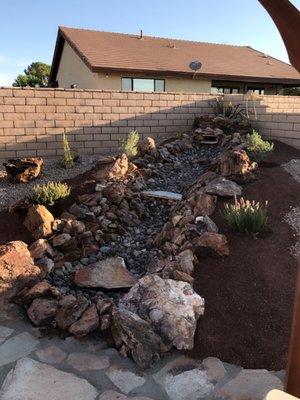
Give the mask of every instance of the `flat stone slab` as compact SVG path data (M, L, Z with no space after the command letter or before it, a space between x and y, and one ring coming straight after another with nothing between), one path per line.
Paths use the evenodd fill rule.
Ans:
M209 194L216 195L222 197L229 197L240 196L242 193L242 189L239 185L234 182L229 180L222 177L218 177L210 182L205 186L205 192Z
M159 191L142 191L142 193L144 196L156 198L160 199L164 199L169 200L178 201L182 200L182 194L171 192L166 191L162 191L158 190Z
M107 376L120 391L126 394L139 387L143 385L146 381L144 377L134 372L118 366L111 366L106 372Z
M60 400L95 400L97 396L97 390L85 379L79 378L72 374L61 371L52 366L35 361L29 358L23 358L17 362L16 366L8 374L3 384L0 394L0 400Z
M2 344L14 331L15 330L4 326L0 326L0 344Z
M76 285L83 287L99 287L109 289L126 288L130 288L137 282L137 278L126 268L125 263L123 258L119 257L111 257L104 260L98 262L89 266L80 268L76 271L74 281Z
M35 350L39 344L39 341L33 337L33 336L26 332L23 332L18 335L6 340L0 347L0 367L7 364L14 362L19 359L28 355Z
M283 385L281 380L273 374L267 371L262 369L258 370L248 370L244 369L232 380L228 382L217 391L216 395L220 396L226 400L263 400L270 390L274 389L282 389Z
M67 356L67 355L63 350L58 347L54 345L51 345L43 349L36 351L36 354L39 360L42 362L50 364L58 364L64 361Z
M170 400L198 400L209 395L214 390L214 386L208 377L206 371L202 369L196 361L182 357L170 362L156 374L153 377L156 382L162 386L169 396Z
M109 357L105 356L100 356L93 354L85 353L81 353L77 352L79 353L74 353L70 354L66 362L69 365L75 369L79 371L95 370L99 370L108 368L110 366L110 362Z

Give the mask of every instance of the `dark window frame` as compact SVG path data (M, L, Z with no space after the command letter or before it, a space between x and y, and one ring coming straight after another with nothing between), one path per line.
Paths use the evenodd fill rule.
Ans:
M222 93L221 91L220 94L225 94L225 90L225 89L230 90L230 93L226 93L227 94L233 94L232 92L233 90L237 90L237 93L233 93L235 94L239 94L240 93L240 89L239 87L235 87L221 86L211 86L211 91L214 88L218 90L221 89L222 89Z
M257 91L260 93L257 94L261 95L264 95L266 90L266 88L264 87L248 87L247 85L247 91L253 91L254 94L256 90ZM262 92L263 90L263 93L260 92Z
M127 91L122 88L123 85L122 84L123 79L128 79L131 81L130 90L128 91L134 91L134 79L150 80L153 81L154 85L154 92L162 92L157 90L156 89L156 81L162 81L163 83L163 92L165 92L165 79L159 78L152 78L134 77L129 77L123 76L125 77L121 77L121 90L123 91ZM143 92L142 90L141 92Z

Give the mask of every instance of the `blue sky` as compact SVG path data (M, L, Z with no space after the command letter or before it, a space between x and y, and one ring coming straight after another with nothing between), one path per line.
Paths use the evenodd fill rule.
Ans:
M10 85L16 76L32 61L40 61L51 63L58 25L138 34L139 30L143 29L145 35L161 36L230 44L248 45L283 60L288 61L284 46L273 22L257 0L145 0L52 0L48 1L34 0L1 0L0 49L0 86ZM300 0L292 0L293 4L300 9Z

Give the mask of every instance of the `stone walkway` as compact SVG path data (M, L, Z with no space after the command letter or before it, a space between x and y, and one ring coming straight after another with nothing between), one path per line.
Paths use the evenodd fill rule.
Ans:
M105 342L94 338L77 340L72 337L62 339L56 336L40 337L39 331L27 323L18 321L0 326L0 400L125 400L129 399L142 400L196 400L203 399L262 400L270 389L282 389L284 372L275 373L264 370L247 370L222 362L216 358L208 358L201 362L189 359L177 351L162 358L153 370L139 371L131 360L121 356L116 349L108 348Z

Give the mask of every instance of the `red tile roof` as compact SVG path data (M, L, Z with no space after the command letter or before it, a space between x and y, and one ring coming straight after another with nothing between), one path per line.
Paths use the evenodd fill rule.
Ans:
M145 36L141 39L139 35L124 34L80 29L59 27L58 39L52 67L52 80L55 80L62 49L62 43L65 39L92 71L116 70L132 72L145 72L162 74L192 74L189 64L194 60L199 60L203 66L197 74L210 78L219 79L293 83L300 83L300 74L290 65L260 52L248 46L238 46L153 37Z

